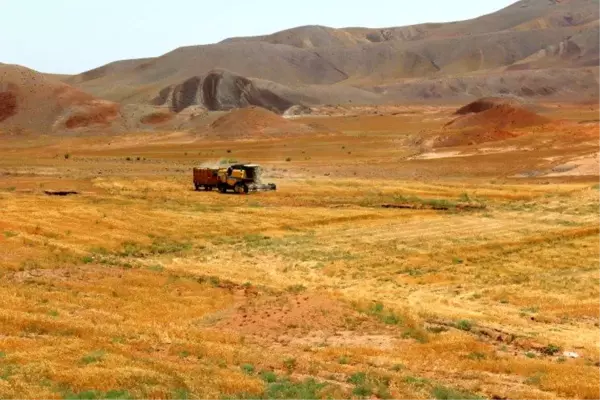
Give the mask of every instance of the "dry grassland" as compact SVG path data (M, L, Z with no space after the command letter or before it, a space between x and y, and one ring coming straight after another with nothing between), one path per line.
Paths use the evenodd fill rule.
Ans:
M599 382L598 186L592 178L507 179L517 168L545 168L548 157L576 155L594 148L593 138L528 150L526 158L519 150L498 153L473 156L409 161L420 116L410 115L393 127L318 117L318 123L335 125L343 134L276 141L217 142L193 141L194 137L133 135L126 138L9 139L0 148L0 327L0 398L317 398L597 398ZM279 191L242 196L192 191L190 166L224 158L263 163ZM380 208L383 203L444 204L449 210ZM78 189L81 194L62 197L45 195L43 189ZM481 204L486 208L467 211L453 209L457 203ZM532 144L521 137L514 140L521 148ZM563 351L577 352L578 358L563 356ZM513 143L496 144L500 152ZM549 140L563 140L546 132Z

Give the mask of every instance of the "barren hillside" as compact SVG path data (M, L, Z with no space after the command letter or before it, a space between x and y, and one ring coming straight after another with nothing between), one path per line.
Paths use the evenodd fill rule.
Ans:
M438 98L474 98L482 96L511 93L527 97L536 96L561 98L579 96L594 98L598 96L597 80L598 50L598 2L593 0L522 0L499 11L470 20L448 23L429 23L411 26L376 29L358 27L337 29L321 26L303 26L263 36L231 38L216 44L184 47L155 58L119 61L66 79L67 82L99 97L121 102L148 103L157 97L161 91L218 69L230 71L263 87L265 82L278 95L293 103L317 104L322 103L371 103Z
M117 61L74 76L39 74L29 70L26 82L15 83L14 72L4 72L0 77L2 106L0 110L7 125L46 129L50 126L78 127L107 124L127 105L121 124L127 128L159 125L178 129L190 125L188 116L203 112L257 106L282 114L294 105L353 104L377 104L428 101L450 101L465 102L487 96L512 95L528 98L574 101L594 101L598 99L599 25L598 1L593 0L522 0L499 11L470 20L448 23L428 23L411 26L378 29L357 27L338 29L320 26L303 26L263 36L232 38L210 45L181 47L159 57ZM67 123L65 113L72 104L77 104L74 119ZM94 110L81 109L81 102L93 103ZM173 116L188 108L186 116ZM5 65L3 71L19 68ZM36 113L33 119L26 109Z
M19 66L3 64L0 67L0 122L4 127L46 132L58 128L70 129L95 125L107 125L119 115L119 104L95 98L91 95L80 90L32 70Z

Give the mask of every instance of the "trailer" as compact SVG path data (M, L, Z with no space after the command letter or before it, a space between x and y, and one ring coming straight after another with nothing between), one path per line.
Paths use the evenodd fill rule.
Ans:
M193 168L193 182L196 190L200 190L202 188L206 191L211 191L218 186L219 182L219 177L218 175L219 169L215 168Z

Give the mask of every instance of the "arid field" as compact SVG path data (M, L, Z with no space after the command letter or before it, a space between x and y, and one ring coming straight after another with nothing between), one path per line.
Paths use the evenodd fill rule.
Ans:
M289 120L312 128L294 135L216 138L189 133L155 132L58 136L0 132L0 398L486 398L591 399L599 397L599 261L598 105L542 104L535 124L521 127L514 119L492 129L464 130L470 120L456 120L453 106L340 107ZM265 169L265 181L277 183L277 191L242 195L193 190L191 167L235 161L260 163ZM75 190L78 195L48 196L44 190Z

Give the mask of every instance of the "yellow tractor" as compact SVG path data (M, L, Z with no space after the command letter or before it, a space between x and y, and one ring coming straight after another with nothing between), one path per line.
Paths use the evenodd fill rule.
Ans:
M258 165L254 164L236 164L225 167L216 169L206 168L194 168L194 184L197 190L202 187L209 191L215 186L222 194L230 190L240 194L246 194L250 191L261 191L276 190L276 185L272 183L266 184L262 184L261 179L262 168Z

